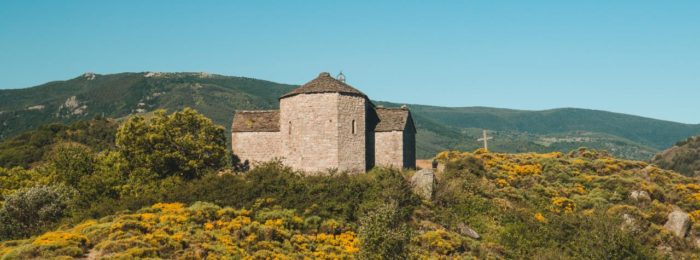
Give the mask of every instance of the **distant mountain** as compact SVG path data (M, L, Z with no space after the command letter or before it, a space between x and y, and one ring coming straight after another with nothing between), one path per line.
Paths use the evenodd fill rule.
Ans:
M200 73L148 73L125 73L102 75L88 73L70 80L50 82L39 86L24 89L8 90L0 90L0 138L6 138L50 122L69 122L101 116L118 118L137 113L145 113L159 108L178 109L188 106L196 109L220 124L229 127L235 109L269 109L277 106L277 98L296 86L242 77L233 77Z
M464 107L456 108L414 105L409 105L419 124L423 123L424 135L432 135L431 142L444 144L449 148L451 144L462 149L473 149L482 145L474 140L480 136L482 129L489 129L494 138L490 145L492 150L504 152L527 152L568 151L582 146L591 148L608 150L619 157L642 160L649 160L655 153L672 145L678 140L700 133L700 125L692 125L609 112L585 109L567 108L538 111L532 111L479 107ZM439 137L459 138L460 135L464 137L457 144ZM395 106L396 104L377 102L389 106ZM430 126L435 124L440 126Z
M653 158L652 162L662 168L676 171L688 176L700 176L700 136L695 136L679 142L674 146L659 153Z
M45 124L57 122L66 123L102 116L118 118L138 113L147 113L159 108L171 110L189 106L194 108L229 129L234 111L238 109L270 109L278 107L278 97L297 86L249 78L226 76L203 73L170 73L144 72L103 75L87 73L71 80L51 82L31 88L10 90L0 90L0 139L5 139ZM451 108L409 104L418 127L417 146L419 158L427 158L442 150L449 149L473 150L482 145L475 140L480 136L483 128L489 129L494 137L489 146L491 150L503 152L526 152L568 151L582 146L607 150L620 157L647 160L659 151L670 146L677 140L700 134L700 125L691 125L607 112L581 109L559 109L540 111L530 111L477 107ZM376 105L397 106L401 104L377 101Z

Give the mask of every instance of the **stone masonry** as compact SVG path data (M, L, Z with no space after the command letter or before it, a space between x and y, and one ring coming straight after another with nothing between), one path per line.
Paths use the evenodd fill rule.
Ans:
M232 150L242 161L246 160L254 164L278 158L286 165L308 172L313 172L331 169L354 172L363 172L377 165L401 168L415 168L415 127L409 111L406 107L392 109L376 107L366 95L341 81L333 78L327 73L321 73L319 77L280 97L280 110L254 111L236 111L232 127Z

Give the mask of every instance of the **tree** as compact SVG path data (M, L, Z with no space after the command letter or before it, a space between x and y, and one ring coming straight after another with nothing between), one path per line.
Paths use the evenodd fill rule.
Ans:
M95 158L95 162L92 174L86 175L81 177L76 187L80 194L80 206L87 205L96 203L100 203L101 200L118 198L120 187L125 183L127 174L125 168L128 163L119 152L111 151L99 153Z
M155 173L161 178L169 176L179 176L187 179L191 179L202 176L205 172L218 169L226 164L226 148L224 131L223 127L215 125L211 120L189 108L185 108L181 111L177 111L169 115L163 110L156 111L153 117L149 119L139 116L132 117L118 130L116 142L118 150L125 156L132 169L139 168L144 168Z
M90 148L80 143L68 142L63 142L55 145L45 158L48 164L48 168L52 176L55 181L62 182L73 187L77 187L80 179L91 174L92 174L94 166L94 155Z

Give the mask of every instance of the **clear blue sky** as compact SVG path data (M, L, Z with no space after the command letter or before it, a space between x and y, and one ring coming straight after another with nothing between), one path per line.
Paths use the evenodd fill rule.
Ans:
M254 77L284 83L301 84L315 77L320 71L345 72L349 83L378 100L446 106L486 106L535 110L562 107L575 107L607 110L688 123L700 123L700 0L538 1L305 1L12 1L0 1L0 88L17 88L33 86L49 81L69 79L87 71L103 74L130 71L203 71L227 75Z

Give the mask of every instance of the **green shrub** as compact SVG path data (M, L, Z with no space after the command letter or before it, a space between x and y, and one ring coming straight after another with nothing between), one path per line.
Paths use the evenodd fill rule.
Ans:
M396 202L391 202L380 206L368 212L360 218L358 234L361 242L361 246L360 255L362 259L403 259L407 257L408 253L408 245L410 241L411 234L410 230L402 216Z
M70 209L69 207L76 194L75 190L65 186L60 185L58 186L42 186L22 189L11 195L6 197L5 201L0 210L0 236L4 239L10 239L27 237L45 230L51 227L65 216L69 214Z
M89 176L93 173L94 165L94 155L90 148L82 144L69 142L57 143L47 154L45 159L44 159L48 166L48 170L55 181L64 183L72 187L77 187L81 178Z
M621 228L622 224L620 219L607 216L604 211L598 211L589 217L575 214L553 215L548 215L546 223L537 222L531 215L523 211L506 218L505 228L501 234L501 243L509 249L512 257L530 256L545 257L542 252L553 251L559 251L559 258L586 259L652 259L656 258L655 252L644 244L637 231Z
M23 133L10 139L3 140L0 144L0 167L28 167L42 160L47 152L49 152L56 143L65 142L73 142L85 145L96 151L113 148L114 146L115 135L118 124L117 120L98 118L90 120L79 121L68 125L60 124L56 123L43 125L34 130Z
M153 118L147 119L140 116L131 117L118 130L116 140L117 149L123 153L132 168L144 168L157 174L162 178L169 176L178 176L188 179L197 178L212 170L218 170L226 164L226 140L223 128L216 125L209 119L189 108L166 115L164 110L155 111Z

